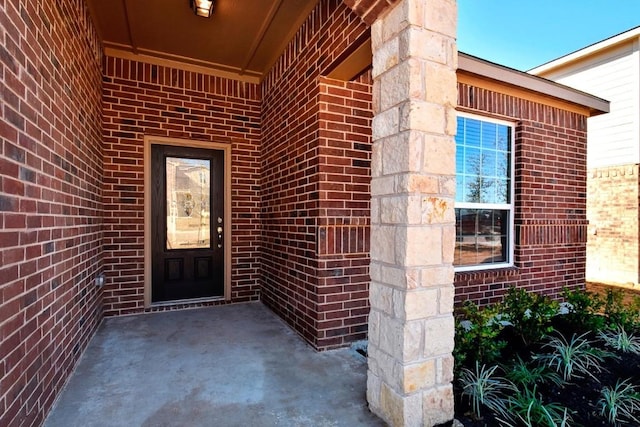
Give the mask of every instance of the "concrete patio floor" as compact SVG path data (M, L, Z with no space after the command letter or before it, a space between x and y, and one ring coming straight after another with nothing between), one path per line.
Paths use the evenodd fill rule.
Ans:
M102 324L45 423L46 427L95 426L350 426L385 426L381 420L369 412L366 403L366 362L352 350L345 349L316 353L267 308L260 303L252 303L106 319Z

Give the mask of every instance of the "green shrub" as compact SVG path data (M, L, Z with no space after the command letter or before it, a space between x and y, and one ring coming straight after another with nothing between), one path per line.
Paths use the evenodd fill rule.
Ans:
M640 424L640 421L635 415L640 408L640 396L633 385L625 380L623 381L618 381L613 388L605 387L601 390L600 398L597 403L601 415L606 417L609 423L616 426L633 422L636 425Z
M603 299L597 294L580 289L571 291L565 289L563 294L565 302L568 303L568 312L564 317L575 329L583 331L598 331L604 328L605 324L605 317L602 316L601 311L605 303Z
M512 324L517 335L521 338L523 343L528 346L540 340L554 330L550 320L558 313L559 303L547 297L535 293L531 293L519 288L510 288L505 297L501 305L504 314L504 318Z
M488 307L482 310L477 305L470 301L466 301L464 305L458 310L455 332L455 343L454 354L456 370L460 370L464 366L470 367L475 361L484 364L490 364L499 358L502 350L506 345L505 341L497 338L504 326L497 320L498 312L498 307Z
M604 313L606 320L606 326L610 329L621 327L628 331L633 331L638 330L640 323L640 297L634 297L632 303L627 306L623 303L624 297L624 293L620 290L616 290L608 289L606 295L604 307Z

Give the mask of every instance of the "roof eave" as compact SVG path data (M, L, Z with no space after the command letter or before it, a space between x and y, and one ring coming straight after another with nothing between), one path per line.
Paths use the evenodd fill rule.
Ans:
M640 26L616 35L573 52L538 66L527 71L529 74L542 75L549 72L592 55L596 53L634 40L640 37Z
M530 74L494 63L460 52L458 59L458 69L463 71L535 92L561 100L582 106L589 110L590 116L594 116L610 112L609 101L546 79Z

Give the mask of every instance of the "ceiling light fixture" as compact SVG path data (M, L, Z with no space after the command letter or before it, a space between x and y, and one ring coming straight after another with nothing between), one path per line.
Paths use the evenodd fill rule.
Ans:
M196 15L207 18L211 16L213 9L213 0L190 0L191 7Z

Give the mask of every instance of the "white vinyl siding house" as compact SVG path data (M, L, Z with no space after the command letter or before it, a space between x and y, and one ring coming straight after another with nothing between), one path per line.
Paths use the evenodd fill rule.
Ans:
M537 71L546 66L539 67L530 72L557 82L589 93L610 101L611 113L590 118L588 122L588 135L589 147L587 159L588 168L618 165L633 163L640 163L640 99L639 95L640 65L639 44L637 38L621 46L599 52L591 57L559 69L547 71Z
M589 222L587 248L586 281L613 285L636 286L640 284L640 80L640 26L542 65L528 72L594 95L610 101L610 114L588 118L587 170L587 218Z

